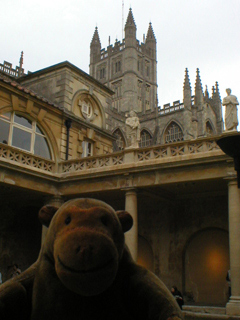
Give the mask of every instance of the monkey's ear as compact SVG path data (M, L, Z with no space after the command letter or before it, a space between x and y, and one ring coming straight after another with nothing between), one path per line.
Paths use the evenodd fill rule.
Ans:
M42 224L48 227L54 215L59 208L54 206L48 205L46 205L41 208L38 214L39 219Z
M116 211L118 217L122 226L122 228L124 233L128 231L132 228L133 224L133 219L131 215L126 211L122 211L124 210L120 211Z

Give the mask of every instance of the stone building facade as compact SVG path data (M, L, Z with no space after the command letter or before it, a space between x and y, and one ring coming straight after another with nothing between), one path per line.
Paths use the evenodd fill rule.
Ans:
M238 223L233 224L234 233L230 232L228 220L237 221L240 195L237 185L233 159L222 152L216 143L222 132L221 101L217 84L213 87L211 97L207 90L203 91L198 69L193 96L187 69L185 73L182 103L178 101L160 108L157 102L156 64L156 41L151 24L145 42L140 44L136 39L136 27L131 9L125 27L125 40L102 51L97 28L91 44L90 63L90 76L67 61L35 72L21 75L6 63L0 69L0 191L2 196L0 250L0 268L6 280L8 264L16 262L25 270L37 257L45 230L38 224L37 213L42 205L50 203L59 206L66 200L79 197L88 197L107 201L115 210L127 209L134 217L134 228L126 234L126 239L134 258L158 275L170 289L174 284L183 292L186 304L224 305L228 302L226 276L230 263L238 268L232 281L234 296L227 313L240 315L240 263L236 258L238 250L236 244L240 238ZM125 128L126 115L134 109L141 123L141 142L139 148L129 148ZM229 247L234 257L229 259Z
M211 98L209 95L207 87L203 93L199 70L197 68L194 95L192 92L188 71L186 68L183 90L183 102L176 101L172 104L166 104L162 108L158 106L157 87L157 43L151 22L149 26L146 37L141 44L136 38L136 33L137 27L134 19L132 10L130 8L125 27L125 37L122 42L116 40L115 44L102 49L97 27L94 32L90 47L90 75L109 87L114 93L112 103L106 111L109 115L107 125L108 129L117 134L119 140L118 147L129 146L126 138L125 121L126 116L132 109L136 112L139 118L141 125L141 139L140 146L152 145L192 139L212 135L221 134L223 129L221 100L217 83L213 86Z

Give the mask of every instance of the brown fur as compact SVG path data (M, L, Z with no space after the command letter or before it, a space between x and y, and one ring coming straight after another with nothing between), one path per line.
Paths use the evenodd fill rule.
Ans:
M38 320L50 320L80 319L84 320L103 319L128 320L141 319L158 320L182 319L181 312L172 295L160 280L152 273L134 263L128 250L124 243L124 233L130 229L133 223L130 215L124 211L116 212L109 206L101 201L90 199L76 199L67 202L59 209L47 206L42 208L38 214L43 224L50 226L38 259L34 265L17 277L7 282L0 287L0 320L8 320L21 317L25 319Z

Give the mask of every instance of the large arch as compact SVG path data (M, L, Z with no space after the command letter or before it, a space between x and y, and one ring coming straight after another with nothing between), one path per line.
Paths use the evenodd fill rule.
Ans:
M206 228L192 235L187 242L183 251L183 290L187 301L191 301L197 305L214 305L225 306L228 298L227 295L227 287L226 276L229 269L229 238L228 233L226 230L218 228Z

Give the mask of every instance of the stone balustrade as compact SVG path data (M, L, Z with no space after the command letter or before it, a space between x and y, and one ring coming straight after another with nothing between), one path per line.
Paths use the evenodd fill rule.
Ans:
M24 74L24 69L20 69L19 67L16 67L16 69L13 68L11 63L10 63L6 61L5 60L3 64L0 64L0 71L10 76L15 78L19 77Z
M56 170L56 165L54 161L48 160L34 155L19 149L0 143L0 162L5 163L11 164L29 169L36 171L44 172L46 174L53 174Z
M172 163L176 161L182 161L192 159L224 155L216 143L216 137L214 138L207 138L188 141L183 141L175 143L148 147L131 149L129 148L122 151L106 155L101 155L78 159L57 162L50 160L44 159L19 149L11 147L5 144L0 143L0 162L28 168L28 169L52 175L57 174L59 175L74 174L78 172L82 172L86 173L90 170L102 171L107 169L120 170L127 168L125 167L139 166L137 167L152 165L152 164L161 165L161 163Z

